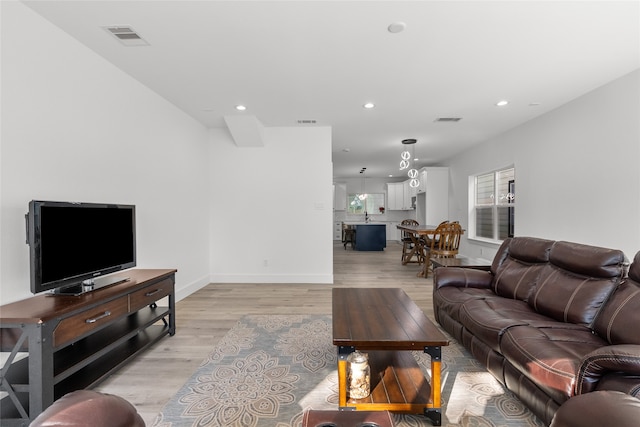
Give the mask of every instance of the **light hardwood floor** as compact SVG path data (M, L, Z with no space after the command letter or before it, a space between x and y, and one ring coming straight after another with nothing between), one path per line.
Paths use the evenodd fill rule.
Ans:
M401 244L389 241L385 250L381 252L359 252L344 248L338 241L334 245L334 284L210 284L176 304L176 335L164 339L142 354L98 386L96 390L119 395L133 403L149 426L165 404L186 381L205 358L218 340L245 314L331 314L331 287L401 287L433 321L431 274L428 279L417 277L420 267L416 264L401 265Z

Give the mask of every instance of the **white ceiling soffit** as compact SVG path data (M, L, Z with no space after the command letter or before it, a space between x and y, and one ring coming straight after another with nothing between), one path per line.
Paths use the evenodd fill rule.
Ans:
M229 115L224 117L225 122L234 140L235 144L239 147L264 147L263 134L264 127L257 117L252 115Z

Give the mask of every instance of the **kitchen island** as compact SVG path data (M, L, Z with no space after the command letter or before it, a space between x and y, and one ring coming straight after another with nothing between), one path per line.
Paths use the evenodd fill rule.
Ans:
M382 223L362 222L358 222L354 223L345 223L352 226L356 231L355 245L354 249L360 251L382 251L386 246L386 224Z

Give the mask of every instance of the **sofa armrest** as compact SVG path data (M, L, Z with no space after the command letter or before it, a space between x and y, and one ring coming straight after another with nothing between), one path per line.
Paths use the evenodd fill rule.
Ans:
M616 391L597 391L572 397L561 405L551 422L550 427L600 427L604 426L627 427L637 427L640 416L640 399Z
M640 375L640 345L626 344L613 345L605 346L595 350L583 357L578 373L578 377L576 383L576 395L594 391L598 383L603 376L609 373L615 372L624 375Z
M434 269L434 289L436 289L447 286L474 288L491 288L494 275L489 272L470 268L450 267L443 267Z

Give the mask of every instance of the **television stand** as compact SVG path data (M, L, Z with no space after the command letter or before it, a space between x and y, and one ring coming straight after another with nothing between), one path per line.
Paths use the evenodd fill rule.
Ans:
M175 269L152 270L135 269L127 271L129 280L77 296L59 295L55 298L42 294L0 307L0 344L4 363L0 370L2 377L0 384L0 417L3 427L25 426L57 399L72 391L92 387L98 384L137 355L164 337L175 334Z
M60 288L55 289L48 295L53 296L63 295L64 296L78 296L87 292L91 292L98 289L113 285L122 283L130 280L130 277L125 277L121 275L113 275L92 279L86 280L76 284Z

